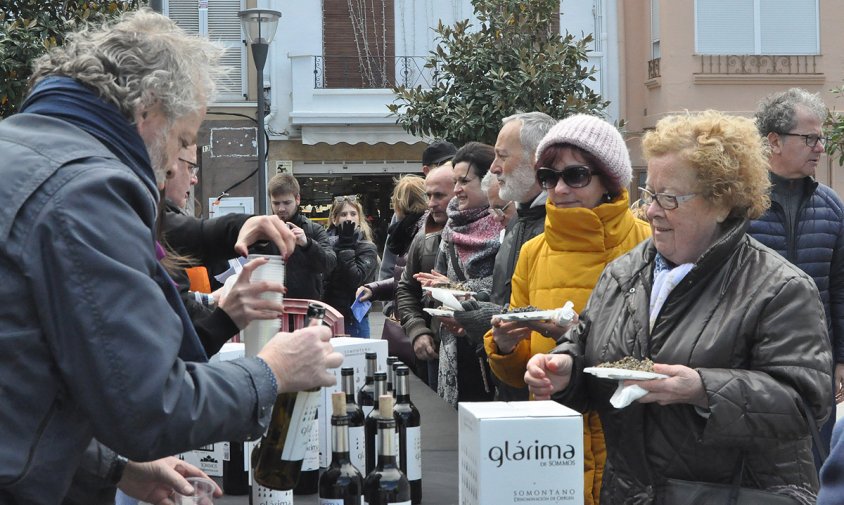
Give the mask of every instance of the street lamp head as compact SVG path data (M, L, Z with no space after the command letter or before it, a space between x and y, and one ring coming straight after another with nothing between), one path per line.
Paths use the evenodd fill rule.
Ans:
M238 13L241 20L242 27L250 44L270 44L276 32L278 21L282 15L279 11L263 9L246 9Z

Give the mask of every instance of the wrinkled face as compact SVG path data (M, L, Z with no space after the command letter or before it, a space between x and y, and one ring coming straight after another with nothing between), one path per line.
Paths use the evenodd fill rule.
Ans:
M171 122L162 111L161 106L157 105L135 112L135 121L140 135L149 153L158 186L162 188L166 180L168 171L176 160L180 149L196 143L196 136L205 114L204 107L201 113L183 116Z
M287 222L297 211L300 201L300 195L295 195L292 193L283 193L279 194L271 195L271 208L273 213L283 221Z
M797 124L789 133L794 135L784 135L772 133L767 136L771 146L771 171L785 178L792 179L815 175L819 160L824 151L824 142L818 142L813 148L807 145L805 138L795 135L822 135L822 121L802 107L798 106L796 111Z
M440 224L445 224L447 220L447 206L453 196L453 179L451 165L445 164L430 171L427 176L424 183L428 206L431 212L431 216L435 223Z
M566 184L561 176L554 187L547 190L549 200L558 208L576 208L580 207L590 209L596 207L602 203L603 195L608 192L598 175L592 175L590 182L584 187L575 188ZM578 151L568 148L563 148L551 168L557 172L561 172L568 167L581 166L588 166L587 162ZM593 171L596 167L590 167Z
M184 208L190 196L190 190L193 185L197 184L198 179L194 169L199 167L196 164L196 145L194 144L180 150L177 158L167 176L165 183L165 197L175 204L178 208Z
M335 216L333 220L333 224L338 227L341 223L348 222L352 222L358 227L360 223L360 217L356 207L349 203L344 203L342 208L340 210Z
M724 221L729 214L729 210L710 201L700 195L678 203L677 209L665 210L654 200L646 209L647 219L651 225L656 250L674 264L695 263L706 250L715 242L719 234L719 224ZM665 193L676 196L696 194L700 189L697 184L697 174L693 167L676 153L672 153L652 158L648 161L647 189L653 193Z
M487 195L490 209L489 210L490 214L498 221L502 223L505 227L516 211L516 207L513 202L505 200L500 197L500 189L499 185L494 178L487 192Z
M458 210L464 210L489 206L486 193L481 188L481 179L477 174L473 166L466 161L457 163L454 167L453 173L454 191L454 195L458 202Z
M539 193L540 189L535 179L533 156L527 156L521 143L520 136L522 122L517 120L513 120L504 125L500 131L495 146L495 158L489 170L497 177L502 198L519 202L524 202L532 196Z

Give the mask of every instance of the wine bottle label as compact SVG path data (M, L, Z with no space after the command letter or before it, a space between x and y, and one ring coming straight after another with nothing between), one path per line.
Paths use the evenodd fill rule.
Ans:
M316 425L315 421L320 398L320 391L302 391L297 394L293 411L290 417L290 424L286 436L281 456L281 460L288 461L299 461L304 459L307 444L310 439L312 428Z
M421 431L420 427L410 427L406 429L407 457L407 470L406 475L409 481L421 479L422 473L422 454Z
M345 505L345 499L340 498L340 499L323 498L319 498L319 505Z
M267 488L256 483L253 483L252 488L252 505L293 505L293 494L292 490L280 491Z
M365 468L365 429L363 425L359 427L349 428L349 452L351 463L362 472Z
M310 431L310 436L307 444L301 471L311 471L319 469L319 456L320 444L319 435L318 420L314 419L312 422L312 427Z
M222 442L223 452L223 461L230 461L230 442Z

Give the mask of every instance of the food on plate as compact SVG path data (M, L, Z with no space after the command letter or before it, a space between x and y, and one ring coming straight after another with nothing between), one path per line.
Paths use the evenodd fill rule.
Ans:
M617 361L601 363L596 366L599 368L611 368L649 372L653 372L653 361L648 358L641 360L628 356Z
M528 312L538 312L542 310L538 308L530 305L522 307L509 307L509 305L505 305L502 309L501 314L523 313Z

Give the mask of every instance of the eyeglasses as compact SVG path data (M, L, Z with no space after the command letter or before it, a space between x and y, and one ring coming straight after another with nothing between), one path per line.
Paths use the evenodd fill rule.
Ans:
M591 168L585 165L570 165L559 171L544 166L536 170L536 179L542 188L548 190L554 188L557 184L561 177L566 185L572 188L582 188L588 186L591 182L592 177L595 173Z
M665 210L675 210L679 205L681 203L691 199L699 195L695 193L684 195L674 195L666 193L655 193L639 186L642 204L646 207L650 205L655 200L659 206Z
M829 137L822 136L814 134L806 134L788 133L782 132L784 133L779 133L780 135L791 136L803 137L805 143L808 147L813 148L821 141L825 146L829 141Z
M490 207L489 212L496 218L500 220L504 218L506 209L510 207L513 202L509 201L504 205L499 207L493 206Z
M183 162L187 165L191 172L191 177L197 177L200 166L197 164L188 160L187 160L180 157L178 159Z
M356 202L357 202L357 195L345 195L343 196L335 196L334 199L334 203L341 203L345 201Z

